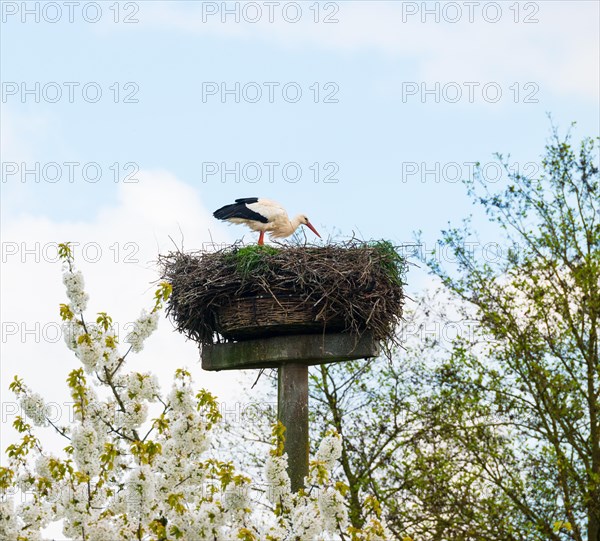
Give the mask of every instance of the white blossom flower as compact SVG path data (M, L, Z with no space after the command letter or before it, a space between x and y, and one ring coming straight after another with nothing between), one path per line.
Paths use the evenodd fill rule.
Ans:
M292 531L294 538L300 541L313 541L317 536L323 532L324 527L319 515L319 510L316 504L311 499L303 498L301 504L294 506L291 512Z
M65 342L67 346L70 350L75 352L77 349L77 339L83 331L82 330L82 326L80 322L72 320L67 320L62 325L62 330Z
M73 455L77 468L91 477L97 474L100 469L100 455L102 451L102 444L98 433L90 423L86 423L78 426L73 432L71 439L71 444L73 448Z
M172 389L168 396L168 402L171 408L171 415L174 419L179 417L182 415L193 414L196 412L195 403L193 399L193 394L189 388L181 387L173 385Z
M110 373L114 372L115 369L121 360L119 353L116 347L108 347L104 345L106 337L113 337L112 332L103 336L102 343L101 353L98 358L98 362L95 369L101 373L105 370Z
M119 414L119 420L121 425L125 428L129 430L137 429L146 421L148 412L148 406L146 403L130 401L126 403L126 411Z
M367 538L371 541L387 541L394 538L394 535L388 527L386 523L379 519L377 519L371 516L366 525L363 526L364 531L369 532L369 537Z
M276 505L283 502L285 506L288 506L290 501L291 483L287 471L288 458L285 453L283 456L269 456L265 465L265 477L269 487L268 494L270 501Z
M148 373L131 373L126 376L125 384L127 387L127 392L129 396L142 400L155 401L160 389L158 379L155 375Z
M262 525L262 530L265 534L263 538L269 537L269 539L280 541L284 541L289 538L288 534L283 524L278 523L276 524L266 525Z
M216 502L212 501L203 501L195 516L195 526L200 535L199 538L204 539L209 539L219 535L219 530L223 525L227 517L224 515L223 510Z
M316 455L316 460L323 463L327 470L332 471L342 453L342 441L340 435L335 433L325 437L320 445Z
M143 343L156 329L158 325L158 320L159 314L156 312L149 313L143 309L141 316L134 322L134 328L127 336L125 342L131 344L133 351L137 353L143 349Z
M87 373L90 373L101 368L106 351L115 354L115 349L106 347L106 337L113 336L112 332L105 334L101 328L97 325L88 323L85 327L78 321L68 321L63 324L64 339L67 345L76 355L82 363Z
M239 485L232 484L227 487L226 491L221 494L223 503L226 510L231 511L246 509L250 508L251 504L249 496L249 486L245 484Z
M115 526L108 521L104 520L89 524L86 528L86 539L89 541L102 541L115 540L119 539L118 530Z
M31 492L33 486L35 482L35 478L32 472L28 469L23 469L17 477L15 485L17 486L20 491L24 492Z
M32 531L38 530L37 536L30 537L28 534L27 539L42 539L39 530L46 527L49 524L51 515L51 508L47 501L28 501L17 506L16 513L24 523L30 525L29 529L34 530Z
M35 469L38 476L47 478L51 478L51 474L49 466L51 457L43 455L40 455L36 461L35 465Z
M128 512L133 517L139 519L144 519L151 513L155 496L155 482L154 475L150 466L146 464L136 468L130 475L126 483L126 499Z
M0 501L0 539L7 540L17 539L19 537L20 529L17 519L17 515L14 508L14 502L12 497Z
M91 340L91 344L89 341L83 341L77 345L76 354L84 366L86 372L89 373L93 372L97 367L102 357L102 349L98 343L94 340Z
M63 275L63 282L67 290L67 296L71 302L69 306L72 312L77 313L83 312L86 308L89 297L87 293L84 290L84 280L83 275L80 270L76 272L66 271Z
M59 501L63 511L62 516L64 520L63 527L63 533L67 538L78 539L82 539L82 528L84 528L91 522L97 519L98 511L90 507L88 497L88 488L87 483L82 483L71 486L67 484L59 494Z
M343 498L339 491L328 488L320 491L318 498L318 505L325 529L332 533L336 532L340 527L343 531L348 525L348 515L346 506Z
M46 407L42 396L36 393L29 393L21 398L20 403L22 409L28 418L30 418L35 426L47 426L48 424L45 413L46 413Z

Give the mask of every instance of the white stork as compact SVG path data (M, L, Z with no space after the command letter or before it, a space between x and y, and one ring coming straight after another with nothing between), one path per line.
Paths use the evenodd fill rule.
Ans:
M300 225L307 225L320 239L320 235L305 215L298 215L290 220L286 211L279 203L266 199L253 197L236 199L234 204L224 206L213 213L215 218L237 224L244 224L254 231L260 231L258 245L264 245L264 235L267 231L271 238L284 238L292 235Z

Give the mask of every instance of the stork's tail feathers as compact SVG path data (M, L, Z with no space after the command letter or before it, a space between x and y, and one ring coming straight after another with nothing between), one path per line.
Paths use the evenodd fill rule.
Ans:
M214 217L220 220L225 220L232 217L238 217L238 209L243 205L235 204L230 204L220 208L213 213Z

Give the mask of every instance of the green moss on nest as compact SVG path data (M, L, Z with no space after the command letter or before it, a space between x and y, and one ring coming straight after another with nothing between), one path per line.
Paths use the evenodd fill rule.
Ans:
M380 257L379 264L386 273L391 282L399 287L402 287L406 268L406 261L399 253L397 249L390 241L383 240L369 242L369 246L376 250Z
M268 257L276 254L279 249L266 245L253 245L246 246L230 252L224 252L224 256L226 260L235 262L237 272L242 276L248 276L252 273L266 270L268 267Z

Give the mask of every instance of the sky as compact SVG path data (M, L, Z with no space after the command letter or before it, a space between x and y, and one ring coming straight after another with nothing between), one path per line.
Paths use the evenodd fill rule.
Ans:
M594 1L458 2L343 1L333 2L217 2L148 0L131 2L0 2L1 234L0 314L2 325L0 385L3 449L14 435L10 426L17 412L7 384L17 373L34 389L59 406L69 402L64 378L78 364L60 337L58 305L66 300L55 245L70 240L91 297L88 318L106 310L123 330L152 302L157 256L178 246L191 251L240 240L255 242L257 235L237 226L225 226L212 218L212 211L240 197L263 196L281 202L291 214L304 213L324 236L388 239L398 244L414 241L414 231L422 230L426 250L432 249L441 229L472 214L482 245L497 240L497 233L473 204L460 180L472 176L474 162L482 162L489 187L500 188L507 180L494 161L495 151L509 156L512 168L536 176L552 120L563 131L575 120L574 138L599 135L600 4ZM128 369L158 373L166 388L175 368L186 365L199 385L216 393L226 408L253 401L252 393L241 393L240 374L202 372L196 345L175 332L165 317L142 353L130 358ZM432 284L425 271L409 272L407 290L417 293Z

